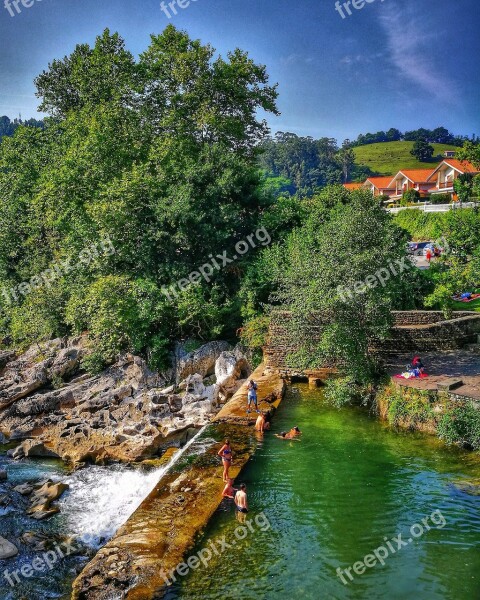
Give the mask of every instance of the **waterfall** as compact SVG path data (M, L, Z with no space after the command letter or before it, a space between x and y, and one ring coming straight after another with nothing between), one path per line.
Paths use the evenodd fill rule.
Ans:
M61 514L66 524L66 530L87 544L96 547L102 545L112 537L115 533L128 519L155 487L158 482L191 447L195 444L195 454L201 454L214 443L213 439L198 440L207 426L206 424L175 454L165 466L146 473L126 465L102 466L91 466L77 471L63 481L69 485L70 489L60 501Z

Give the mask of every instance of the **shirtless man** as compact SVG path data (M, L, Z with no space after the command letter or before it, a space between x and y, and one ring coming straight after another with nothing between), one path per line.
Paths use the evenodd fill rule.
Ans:
M266 421L265 416L264 414L260 414L257 419L255 426L255 430L256 430L262 433L265 431L266 427L265 428Z
M242 483L240 487L240 490L236 492L235 497L235 503L237 511L244 514L248 513L248 506L246 489L246 485Z
M234 499L235 496L235 492L239 491L237 489L233 487L233 479L229 478L226 484L222 494L222 498L227 498Z

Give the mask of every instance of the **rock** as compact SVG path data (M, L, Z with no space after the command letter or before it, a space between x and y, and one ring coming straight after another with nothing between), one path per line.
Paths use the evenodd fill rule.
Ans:
M10 505L11 501L11 498L6 494L0 494L0 507L5 508Z
M28 483L25 483L14 487L14 491L24 496L27 496L31 494L34 490L34 486Z
M27 440L22 443L20 447L25 457L59 458L59 455L55 452L46 447L44 443L33 440Z
M207 385L202 381L203 373L214 373L217 357L230 346L224 342L216 342L206 345L190 355L183 354L184 373L196 366L200 369L198 374L188 372L184 393L176 395L174 386L168 386L161 374L151 372L143 359L129 354L121 355L117 362L98 375L92 376L77 373L80 362L89 347L85 337L52 340L39 349L36 345L7 363L5 370L0 373L0 430L20 445L8 454L18 460L27 457L59 457L74 466L80 463L136 462L155 457L190 428L197 428L207 422L215 411L218 387L214 384ZM63 383L61 389L55 389L51 382L53 377L62 377Z
M6 470L0 469L0 481L6 481L8 479L8 475Z
M206 344L194 351L177 358L176 371L177 381L181 381L190 375L197 374L205 377L214 373L216 361L222 352L230 350L230 345L224 341L214 341Z
M237 346L233 351L222 352L216 361L215 368L216 382L218 386L218 391L222 396L222 400L224 401L231 397L238 390L238 379L245 379L250 375L251 371L250 365L248 359L241 346Z
M13 544L1 536L0 537L0 560L2 560L14 557L19 553L18 548Z
M42 533L28 531L24 533L20 538L23 543L31 547L33 551L37 552L49 549L51 547L54 545L54 541L52 540Z
M42 520L59 512L59 508L51 504L60 497L64 492L69 489L69 485L62 483L54 483L50 481L47 481L33 493L30 499L32 503L31 507L26 511L33 519Z

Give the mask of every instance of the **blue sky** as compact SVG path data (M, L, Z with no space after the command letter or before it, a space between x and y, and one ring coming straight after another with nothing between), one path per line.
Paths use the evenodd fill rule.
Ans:
M355 138L359 133L397 127L402 130L443 125L458 134L480 134L480 6L477 0L373 0L343 18L335 9L335 0L197 0L170 19L160 10L160 0L31 0L32 6L11 17L0 0L0 115L37 117L33 80L52 60L70 53L77 43L91 42L106 27L120 33L133 53L138 54L148 46L150 33L160 33L169 22L210 44L222 54L236 47L247 50L256 61L267 65L272 82L279 82L281 116L268 119L273 131L291 131L301 135Z

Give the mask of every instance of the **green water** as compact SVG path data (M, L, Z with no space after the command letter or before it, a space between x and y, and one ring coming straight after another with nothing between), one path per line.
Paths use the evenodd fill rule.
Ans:
M480 477L479 461L473 455L454 449L447 449L433 437L407 432L394 432L361 410L353 409L335 410L324 405L320 392L300 385L289 392L274 419L273 430L280 431L298 425L304 432L300 442L278 440L268 432L240 479L248 485L251 526L244 540L236 539L239 524L231 505L221 506L192 554L214 542L221 556L214 555L207 566L199 566L170 589L168 600L208 600L301 598L368 599L470 600L480 598L480 496L467 495L456 486L456 482ZM427 521L430 528L421 535L418 526L413 531L419 537L397 550L398 542L391 542L394 553L390 551L384 565L376 564L360 576L351 571L354 580L345 586L336 574L337 567L348 568L400 533L405 541L411 538L410 528L437 510L435 516ZM263 510L270 524L268 531L255 524L255 519ZM219 539L223 537L233 547L221 553Z

